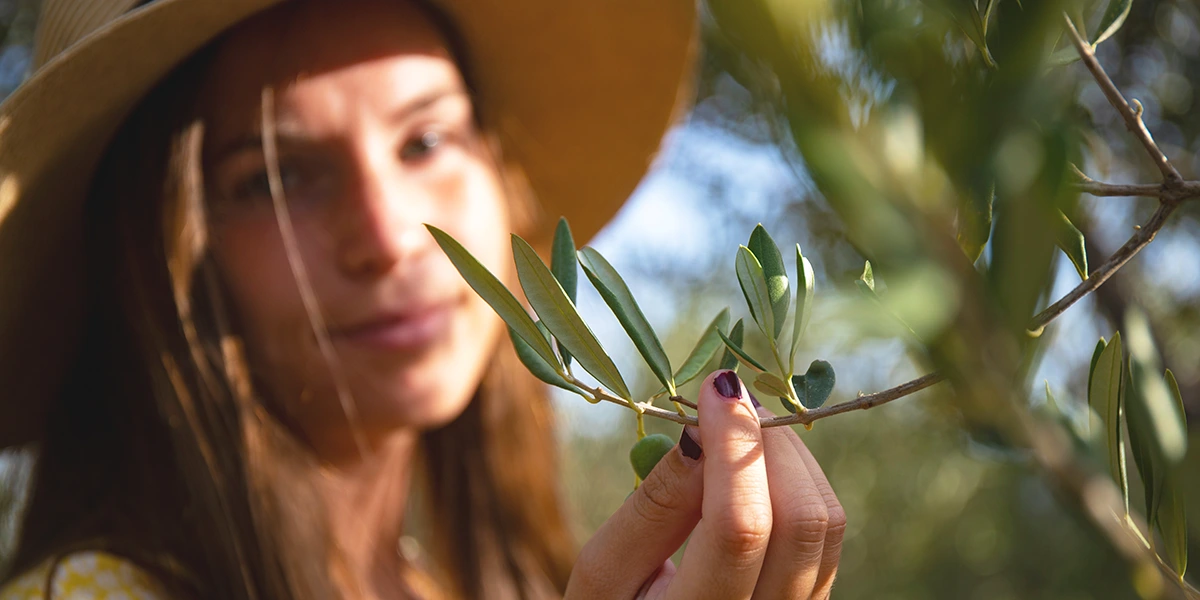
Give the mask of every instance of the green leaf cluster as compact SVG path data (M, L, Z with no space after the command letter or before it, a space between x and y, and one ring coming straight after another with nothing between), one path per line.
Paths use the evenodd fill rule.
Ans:
M708 326L678 371L674 371L662 345L623 279L606 259L593 248L577 249L566 218L559 220L551 246L551 263L548 268L530 244L518 236L512 235L512 250L519 282L526 298L538 319L534 320L511 292L457 241L440 229L427 226L436 241L466 281L497 313L506 324L520 360L536 377L549 384L578 394L593 402L600 401L599 390L586 390L575 378L571 370L572 361L589 373L607 390L636 408L632 395L620 372L575 307L579 266L613 312L654 374L664 386L661 392L676 396L677 387L697 377L721 347L729 321L729 309L722 310Z
M793 370L797 350L811 317L815 279L812 266L797 244L795 277L790 279L779 248L761 224L754 229L747 244L738 248L735 271L753 321L768 340L775 368L769 369L744 349L745 325L741 318L730 327L730 309L722 309L702 331L690 353L676 369L625 281L604 256L590 246L577 250L567 220L559 220L552 242L549 267L530 244L516 234L510 238L517 277L533 315L528 312L514 294L456 240L440 229L427 225L429 232L473 290L494 309L506 325L518 358L535 377L550 385L575 393L594 403L604 400L622 401L638 414L639 449L630 456L636 467L649 472L664 446L662 439L647 440L641 418L646 406L664 394L676 400L678 387L700 376L723 347L719 365L723 369L738 369L742 364L756 373L752 385L761 392L780 397L790 413L823 406L837 381L831 364L814 360L805 374L796 375ZM580 267L617 319L662 387L649 400L636 401L617 366L575 308ZM593 376L601 387L591 388L575 378L573 364ZM792 318L790 349L785 354L782 340L788 318ZM682 405L676 402L676 410L685 415ZM793 283L797 296L792 299Z
M1148 524L1161 536L1162 546L1158 546L1152 535L1150 542L1173 570L1182 578L1187 566L1187 522L1180 470L1187 443L1186 426L1181 393L1171 370L1163 371L1145 318L1137 309L1127 313L1124 343L1120 334L1115 334L1110 342L1100 340L1093 355L1088 381L1089 406L1099 415L1110 473L1123 494L1127 512L1129 508L1126 433L1128 437L1128 449L1141 476Z
M815 376L810 388L805 376L796 376L794 368L796 354L811 317L814 294L814 271L797 243L795 276L796 298L792 303L789 278L780 249L761 223L753 231L747 244L738 248L735 263L735 271L751 316L767 341L774 360L774 370L749 355L742 347L743 340L721 334L727 348L727 355L757 372L752 384L759 392L780 398L784 408L793 413L821 406L831 393L835 379L831 365L823 361L815 361L813 365L821 364L822 375ZM789 314L789 308L793 308L790 345L784 361L783 327Z

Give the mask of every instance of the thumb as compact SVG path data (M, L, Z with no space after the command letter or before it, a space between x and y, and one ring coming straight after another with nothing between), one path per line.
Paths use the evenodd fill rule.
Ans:
M703 490L702 455L698 444L699 434L693 427L686 427L681 435L681 442L661 459L647 478L583 547L570 577L566 595L567 599L614 598L634 598L643 585L683 543L699 521Z

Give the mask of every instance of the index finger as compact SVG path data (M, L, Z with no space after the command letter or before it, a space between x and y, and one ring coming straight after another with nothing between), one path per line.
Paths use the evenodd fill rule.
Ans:
M772 527L772 512L759 419L746 391L733 371L719 371L706 378L698 396L699 429L705 456L703 479L704 490L700 522L692 536L678 571L667 594L667 598L751 598L765 555Z
M692 442L689 450L687 437L681 437L681 443L664 456L641 485L602 526L582 549L571 574L566 595L567 599L616 598L632 598L638 590L682 544L700 518L703 477L701 449Z

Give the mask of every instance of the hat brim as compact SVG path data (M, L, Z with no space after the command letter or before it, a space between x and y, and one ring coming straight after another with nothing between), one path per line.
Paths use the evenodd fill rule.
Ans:
M100 157L127 113L171 69L230 27L283 0L158 0L116 19L56 56L0 105L0 387L4 388L0 421L0 447L23 441L31 435L46 395L54 393L80 324L82 203ZM689 103L697 40L695 7L692 0L606 0L602 2L441 0L464 38L481 114L498 131L505 155L521 165L545 214L567 216L578 239L587 240L609 220L645 174L668 127Z

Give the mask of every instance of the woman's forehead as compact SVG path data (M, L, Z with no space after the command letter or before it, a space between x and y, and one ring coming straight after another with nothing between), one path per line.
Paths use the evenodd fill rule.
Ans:
M451 58L442 33L424 11L412 0L294 0L282 4L237 26L220 40L209 78L225 84L260 86L267 84L286 84L298 78L334 71L373 60L402 55L426 55Z
M442 34L421 8L409 0L296 0L282 5L240 25L221 39L207 75L200 101L205 120L221 115L217 121L256 121L261 91L266 85L281 90L281 104L286 104L288 91L302 91L313 83L335 81L361 101L389 97L398 99L421 96L431 90L462 88L461 79Z

